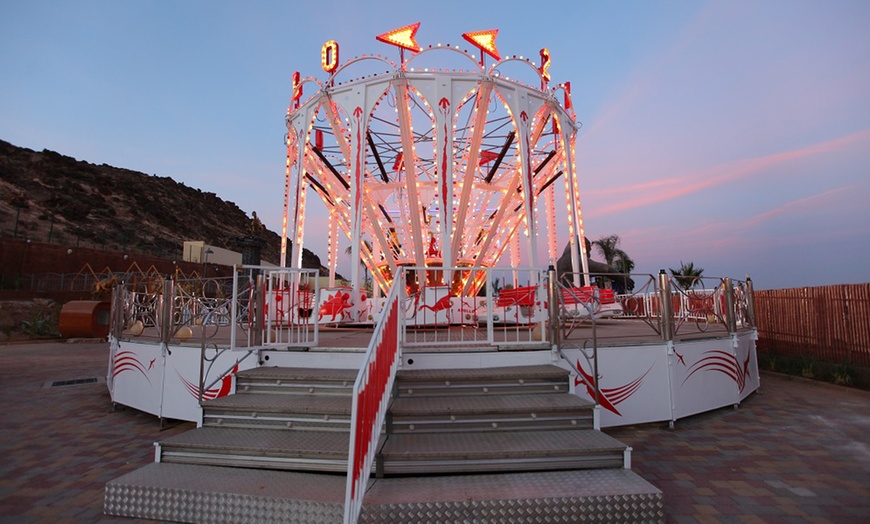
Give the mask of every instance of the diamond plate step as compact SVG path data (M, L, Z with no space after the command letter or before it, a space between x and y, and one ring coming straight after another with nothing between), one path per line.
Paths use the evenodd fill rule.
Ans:
M225 396L205 402L203 406L203 426L240 427L272 429L303 429L307 428L349 431L352 408L352 397L343 395L277 395L265 393L245 393Z
M105 488L104 511L107 515L164 521L184 522L239 523L276 523L281 522L298 524L342 522L346 479L340 475L275 471L165 463L153 463L109 482Z
M308 471L346 472L349 441L349 432L297 431L203 427L160 441L161 461L165 462L287 470Z
M360 523L421 522L463 523L482 522L497 524L602 522L607 523L664 523L663 495L660 490L629 470L615 469L501 474L461 475L380 479L367 489Z
M593 430L554 430L548 431L397 434L389 435L381 449L379 458L382 462L385 475L409 474L485 472L502 471L508 472L571 469L622 468L626 462L626 454L631 451L625 444L599 431Z
M529 522L664 522L663 497L659 490L628 469L607 470L390 478L369 482L360 519L360 523L429 522L479 522L502 523ZM345 476L333 475L155 463L111 481L106 486L104 513L115 516L181 522L248 523L333 523L342 521Z
M457 395L425 397L399 397L391 405L388 432L393 433L444 431L502 431L522 429L531 430L584 428L591 430L594 426L594 404L571 394L547 395L532 394L514 395L489 395L463 396Z
M548 365L506 367L471 369L411 370L402 370L396 375L398 397L412 396L416 397L427 396L482 394L501 395L515 393L564 393L568 391L568 372L556 366Z
M258 367L236 373L236 393L259 393L316 395L334 395L351 396L357 370L270 367Z

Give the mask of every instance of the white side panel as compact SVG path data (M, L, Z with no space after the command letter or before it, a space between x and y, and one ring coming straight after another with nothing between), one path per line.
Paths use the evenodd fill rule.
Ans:
M726 406L737 404L739 388L745 374L742 363L738 364L737 358L730 338L685 342L678 345L671 356L674 399L674 414L677 419Z
M504 352L492 351L483 352L429 353L404 353L402 359L402 369L406 370L415 369L445 369L462 368L473 369L498 367L540 365L553 364L550 351L527 351L513 350Z
M365 348L356 348L355 353L340 348L333 351L263 351L260 355L263 361L262 367L287 367L333 369L354 369L358 370L361 365L365 352Z
M354 318L353 313L352 289L348 287L337 287L333 288L321 288L320 295L317 323L322 325L327 324L365 322L370 320L370 305L365 293L365 291L361 291L358 303L360 304L358 318Z
M744 368L744 382L739 391L739 400L741 401L760 387L760 377L758 367L754 333L741 335L738 339L737 356L742 368Z
M134 408L153 415L160 416L160 407L162 399L162 394L164 362L162 346L158 344L149 344L124 341L119 341L117 349L110 364L111 386L110 392L112 401L118 404Z
M601 414L601 427L608 427L659 421L670 420L669 385L667 363L667 346L635 346L599 349L599 378ZM565 354L592 383L593 377L592 367L578 349L566 349ZM580 377L575 377L576 393L582 398L594 400L594 391L586 386Z
M416 313L412 320L405 321L408 326L446 326L451 324L454 298L450 294L450 290L448 286L428 286L423 289L422 294L418 294L415 298L414 307Z
M165 418L198 422L202 419L199 401L200 347L190 347L170 346L166 361L162 412L161 416ZM207 400L224 396L233 392L233 373L254 367L258 363L253 355L240 362L239 361L244 354L227 350L216 356L214 350L207 349L207 358L213 361L206 363L206 375L204 381L206 389L203 393L203 399ZM228 369L233 369L232 373L224 377L215 384L211 385L217 378Z

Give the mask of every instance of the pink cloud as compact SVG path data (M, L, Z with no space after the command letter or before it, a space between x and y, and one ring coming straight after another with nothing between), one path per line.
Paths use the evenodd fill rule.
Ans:
M789 213L797 212L801 210L812 209L825 205L830 196L857 188L860 184L853 184L853 185L841 187L823 192L790 202L769 211L757 215L749 219L746 224L754 226L773 217Z
M596 209L594 215L599 217L622 212L672 200L735 181L778 165L809 157L845 150L855 145L870 140L870 130L865 130L841 137L798 149L747 159L729 162L695 172L685 174L677 179L663 179L659 182L651 182L630 187L636 190L652 187L668 186L667 189L645 194Z

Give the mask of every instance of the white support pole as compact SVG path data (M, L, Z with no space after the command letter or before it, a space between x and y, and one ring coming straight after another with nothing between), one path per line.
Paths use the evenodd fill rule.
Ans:
M550 260L554 263L558 258L558 250L556 226L555 188L553 184L545 190L546 214L548 255Z
M582 271L584 278L583 284L587 285L591 284L585 242L585 235L580 208L579 191L577 184L574 149L576 130L566 130L563 126L562 138L565 150L566 182L568 189L570 211L575 233L571 245L572 270L575 275L574 280L574 286L580 285L577 275L582 265Z
M363 104L354 108L351 120L350 132L351 138L350 142L351 150L351 206L351 270L353 313L354 320L358 320L360 296L360 270L362 234L362 216L364 193L365 171L365 154L366 142L365 138L368 116L362 109Z
M292 169L294 164L302 160L295 157L296 150L295 147L295 129L290 125L286 136L287 148L285 170L285 180L284 203L282 222L280 262L280 267L286 267L287 257L287 247L288 221L291 214L290 210L291 194L295 195L294 184L294 179L292 175ZM295 207L292 214L295 217ZM300 183L297 178L295 183ZM295 236L295 229L293 233Z
M462 190L456 216L456 225L452 240L450 265L455 266L459 253L463 235L465 231L465 224L475 177L478 170L480 148L484 134L487 115L487 108L493 85L491 81L482 81L480 85L475 103L475 110L473 127L465 173L462 180ZM476 238L477 231L468 231L469 238ZM485 214L485 209L480 212ZM467 256L467 252L462 255Z
M448 268L453 266L452 244L453 222L454 218L453 207L454 198L453 189L453 114L455 109L450 102L452 83L448 82L445 88L441 83L436 84L436 96L439 100L435 108L435 132L436 154L437 190L439 198L439 217L441 224L440 241L444 283L449 286L452 281L452 274Z
M336 222L337 218L334 213L330 212L328 219L328 253L329 275L329 287L335 287L335 282L337 263L337 227Z
M418 267L425 267L425 256L421 218L421 211L420 200L417 189L417 178L416 174L417 164L413 135L411 130L410 99L408 79L402 77L397 79L394 83L397 101L398 119L401 137L406 188L408 195L408 211L411 225L413 246L415 262ZM418 275L418 281L422 284L425 278L425 271L421 271Z
M520 245L519 234L518 232L510 238L510 256L512 271L512 284L515 289L519 286L517 269L520 264Z
M288 168L295 167L295 173L290 172L294 182L293 187L289 188L293 191L294 208L291 217L291 230L293 234L293 243L291 247L291 253L290 264L295 268L301 268L302 260L302 247L304 235L305 196L304 161L307 144L307 135L313 116L314 105L306 105L292 116L289 123L292 130L294 149L294 156L292 164L288 161Z
M294 256L293 267L298 269L302 269L302 259L304 244L304 237L306 210L306 205L307 185L300 177L299 182L299 205L297 210L296 231L296 240L292 247Z

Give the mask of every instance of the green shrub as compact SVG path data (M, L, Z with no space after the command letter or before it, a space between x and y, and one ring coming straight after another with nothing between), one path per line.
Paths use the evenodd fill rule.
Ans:
M43 309L35 309L32 314L30 320L22 322L22 331L29 336L33 337L55 335L54 328L55 324L53 316L50 312L47 312Z

